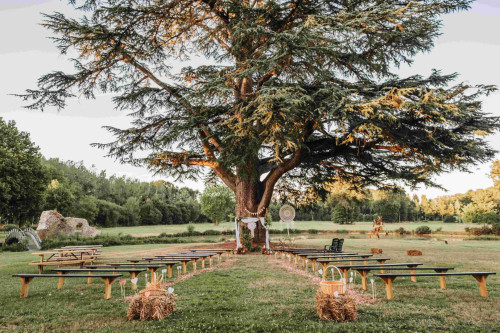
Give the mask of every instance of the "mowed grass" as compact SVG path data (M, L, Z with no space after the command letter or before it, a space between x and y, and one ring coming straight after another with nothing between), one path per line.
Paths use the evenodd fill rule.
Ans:
M165 225L143 226L128 227L102 228L99 230L104 234L110 235L127 234L137 237L156 236L162 233L172 234L187 231L188 225ZM298 221L294 223L294 228L302 230L314 229L332 231L345 230L358 232L363 231L369 232L372 228L372 222L357 222L353 224L345 225L337 224L330 221ZM384 225L384 230L391 231L402 227L406 230L411 231L423 225L430 227L433 232L440 228L442 233L457 233L464 232L465 227L472 225L457 223L445 223L437 221L427 222L428 223L420 222L388 223ZM234 222L225 222L217 225L210 223L201 223L193 224L196 231L202 232L210 229L219 231L228 230L234 230ZM271 228L281 230L286 228L286 224L278 222L273 222Z
M476 281L471 277L447 277L448 290L439 290L439 280L433 277L419 278L417 284L401 278L394 280L394 301L385 300L385 287L378 278L375 283L378 302L359 306L359 321L350 323L321 322L316 315L314 296L318 287L306 277L286 271L273 256L252 255L238 256L235 263L175 284L175 292L178 296L177 310L173 315L161 322L126 321L127 303L121 300L119 284L113 285L112 300L103 300L103 283L98 279L88 286L85 279L67 279L64 290L57 290L57 279L34 279L30 287L30 297L19 300L20 281L10 275L22 272L36 272L36 268L27 264L34 258L28 253L0 253L0 277L2 284L0 299L0 331L11 332L139 332L148 331L169 332L409 332L449 331L462 332L497 332L500 319L500 278L496 276L489 277L487 283L490 297L486 299L479 296ZM489 241L454 241L447 245L443 241L398 239L369 240L365 239L346 239L345 251L367 252L372 247L382 248L385 256L392 258L391 262L419 262L429 265L455 266L457 271L500 271L500 243ZM120 261L145 255L179 251L199 244L167 245L151 245L104 247L100 262ZM328 243L330 239L323 234L313 238L296 239L298 246L317 246ZM406 257L405 249L422 249L424 257ZM145 286L144 275L139 277L139 289ZM130 283L127 283L127 295L131 294Z

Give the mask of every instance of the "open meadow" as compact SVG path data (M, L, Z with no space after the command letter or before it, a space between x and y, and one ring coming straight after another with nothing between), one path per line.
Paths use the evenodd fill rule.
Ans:
M179 281L176 274L170 280L178 296L176 310L170 317L158 322L126 321L128 303L122 299L120 286L115 282L110 300L103 300L103 283L99 278L88 284L80 279L67 279L63 290L57 290L57 279L35 279L30 285L29 298L19 299L20 281L11 274L36 272L36 267L27 265L33 258L28 252L16 253L2 252L0 256L0 277L3 286L0 298L0 332L142 332L151 330L165 332L360 332L374 331L395 332L403 331L414 332L444 331L459 332L497 332L500 319L500 276L490 276L487 280L489 298L479 297L477 282L471 277L447 277L447 290L440 290L438 278L432 277L419 278L417 283L410 282L408 278L398 278L394 283L394 301L386 300L384 283L375 277L376 301L371 300L371 291L361 291L359 277L354 289L365 301L358 305L359 319L355 322L338 323L321 321L316 314L315 295L319 285L312 272L305 274L297 267L290 267L289 261L259 254L232 256L214 269ZM447 243L436 239L397 239L393 238L369 239L365 235L345 239L344 250L365 253L374 247L383 249L383 256L391 258L391 262L418 262L426 265L455 267L455 271L485 271L500 272L500 242L452 240ZM194 243L179 245L150 245L105 247L98 264L164 253L170 253L208 244ZM295 237L295 246L322 246L331 242L331 235L319 234ZM418 249L423 251L423 257L407 257L405 249ZM139 275L139 290L145 286L145 276ZM128 281L125 287L127 297L133 293ZM188 275L193 268L189 264ZM126 273L123 278L129 280Z
M180 225L161 225L143 226L104 228L99 229L103 235L108 235L129 234L135 237L157 236L162 233L172 234L186 231L188 225L184 224ZM372 222L356 222L352 224L339 224L328 221L295 221L293 228L301 230L306 230L313 229L333 232L343 230L357 232L363 231L368 232L372 227ZM401 228L411 232L420 226L429 226L433 232L441 227L443 233L463 233L465 228L475 226L475 225L460 223L444 223L440 221L432 221L428 222L414 222L386 223L383 230L392 231ZM191 224L197 231L216 230L220 231L227 230L234 230L234 222L225 222L218 225L210 223L201 223ZM286 223L272 222L271 229L286 230Z

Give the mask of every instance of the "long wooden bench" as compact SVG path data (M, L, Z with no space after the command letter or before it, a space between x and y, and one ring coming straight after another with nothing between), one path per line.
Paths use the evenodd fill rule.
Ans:
M410 269L415 268L422 265L422 263L393 263L389 264L383 264L353 265L340 265L336 266L343 272L344 277L347 282L347 274L350 269L355 269L361 267L363 267L369 269L380 269L381 273L384 273L384 269L394 267L398 267L405 266L409 268ZM323 275L326 276L326 272L324 272Z
M92 268L76 269L66 268L52 269L51 271L57 272L58 274L65 275L68 273L89 272L89 276L87 282L89 285L92 281L92 279L95 272L111 272L115 275L120 272L126 272L130 274L131 279L135 278L142 272L146 271L145 269L131 268L119 268L117 269L109 267L110 268ZM132 290L135 290L137 287L137 285L132 283ZM64 279L60 279L59 283L64 285Z
M176 262L167 262L165 263L158 264L142 263L110 263L102 265L93 265L85 266L85 268L104 268L109 267L116 268L129 267L136 268L145 267L151 274L151 276L159 269L164 265L168 266L172 267Z
M391 259L389 258L364 258L358 259L360 258L352 259L311 259L307 258L312 262L313 266L313 273L315 270L316 266L316 262L320 263L323 267L324 270L328 264L329 263L336 262L343 263L348 262L352 265L353 262L364 261L362 262L366 265L368 261L375 261L379 263L380 264L385 264L386 261Z
M176 261L177 262L181 262L183 267L183 274L187 274L187 264L192 261L193 261L193 269L196 270L197 268L197 261L201 258L197 257L170 257L160 258L154 257L152 258L143 258L142 262L143 261L144 261L148 263L156 263L158 262L163 264L163 263Z
M58 289L62 289L64 285L64 278L88 278L88 275L68 274L63 276L60 274L16 274L12 277L19 277L22 283L21 287L20 298L28 297L29 283L35 278L59 278ZM105 283L105 288L104 299L111 299L111 286L115 280L122 276L122 274L100 274L93 277L95 277L103 279ZM61 284L61 278L63 282Z
M385 266L383 271L393 270L391 271L398 270L409 270L411 274L415 274L415 271L418 270L422 271L425 270L432 270L438 273L445 273L449 270L453 270L453 267L416 267L412 266L408 267L389 267ZM354 266L350 266L350 269L356 270L360 274L362 278L362 289L367 291L367 276L371 271L375 269L379 269L381 267L374 267L376 268L371 267L361 266L358 267ZM415 276L412 276L411 279L412 282L417 282ZM341 269L343 268L338 268Z
M474 277L477 281L479 286L479 292L482 297L488 297L488 294L486 286L486 278L490 275L494 275L497 273L489 272L456 272L454 273L426 273L404 274L374 274L374 276L378 276L384 281L386 285L386 289L387 299L393 299L393 293L392 282L398 277L410 277L412 276L419 277L436 276L440 278L441 289L446 289L445 276L466 276L470 275Z

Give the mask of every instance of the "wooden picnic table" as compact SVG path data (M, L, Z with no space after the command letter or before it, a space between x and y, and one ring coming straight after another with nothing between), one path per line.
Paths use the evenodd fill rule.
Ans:
M81 268L86 262L92 262L95 258L95 256L90 256L89 258L85 258L85 255L89 254L89 250L64 250L58 249L58 251L51 251L31 253L31 255L36 255L40 257L40 261L33 261L28 265L34 265L38 266L39 272L41 274L44 266L53 266L70 265L79 264Z

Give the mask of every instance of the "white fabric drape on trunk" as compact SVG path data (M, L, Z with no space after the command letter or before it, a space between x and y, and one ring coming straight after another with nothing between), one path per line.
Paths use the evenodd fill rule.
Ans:
M254 223L260 221L260 222L262 226L266 231L266 249L270 250L269 241L269 230L268 226L266 226L264 217L256 218L258 217L245 217L240 219L240 221L247 224L250 223ZM240 240L238 223L238 219L236 217L235 219L235 229L236 233L237 249L238 249L242 246ZM253 229L252 232L253 234Z

